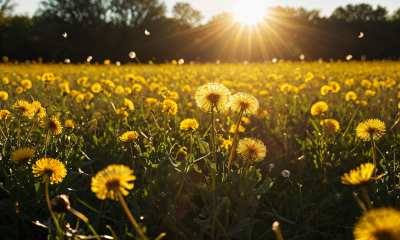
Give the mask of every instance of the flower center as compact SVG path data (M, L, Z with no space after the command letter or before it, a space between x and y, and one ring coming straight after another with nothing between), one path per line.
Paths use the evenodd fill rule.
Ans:
M378 230L378 231L374 233L374 236L377 238L375 239L384 240L393 240L395 239L391 233L386 230Z
M212 104L214 105L217 104L221 96L218 94L216 94L212 93L208 95L206 99Z
M107 181L106 185L107 189L115 191L119 188L119 180L117 179L114 179Z

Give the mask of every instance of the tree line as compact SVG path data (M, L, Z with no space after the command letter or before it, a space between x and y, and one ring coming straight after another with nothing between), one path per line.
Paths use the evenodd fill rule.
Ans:
M0 0L0 53L12 60L24 61L41 58L45 62L59 62L69 58L71 62L85 62L88 56L92 56L94 61L102 62L106 59L123 62L132 61L127 54L133 50L141 61L163 62L168 60L184 58L186 62L191 61L212 62L219 60L223 62L248 61L262 61L274 59L298 60L300 55L304 55L306 60L325 59L345 59L349 54L355 59L389 59L396 60L400 53L400 9L390 16L385 7L379 5L375 8L368 4L358 4L339 7L328 17L322 17L319 10L308 10L304 8L276 7L269 8L263 21L253 26L244 26L234 20L233 14L225 13L215 16L205 24L201 24L202 14L188 3L178 2L173 8L171 17L166 17L167 9L165 3L155 0L42 0L40 7L32 17L13 14L13 0ZM146 29L150 34L145 34Z

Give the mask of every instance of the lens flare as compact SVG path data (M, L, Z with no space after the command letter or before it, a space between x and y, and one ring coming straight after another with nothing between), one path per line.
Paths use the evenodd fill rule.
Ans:
M243 24L249 25L253 25L263 20L263 19L266 15L266 8L262 2L263 1L240 1L236 6L234 10L235 20Z

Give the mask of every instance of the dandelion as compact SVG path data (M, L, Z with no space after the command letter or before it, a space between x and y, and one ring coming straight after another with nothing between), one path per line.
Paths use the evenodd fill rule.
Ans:
M5 85L9 84L9 78L5 77L3 77L2 80L2 84Z
M11 113L7 110L0 110L0 120L4 120L11 116Z
M326 120L321 121L323 120L320 121L320 125L325 125L326 129L325 129L328 134L332 134L338 131L340 127L339 122L337 120L333 119L324 119Z
M32 84L30 80L26 79L21 81L21 85L26 89L30 89L32 86Z
M132 101L126 98L124 98L124 106L128 109L133 111L134 109L134 105Z
M246 173L249 167L249 166L252 162L256 162L260 161L264 159L266 155L266 147L263 143L263 142L257 139L249 138L245 138L238 142L237 151L238 155L244 160L247 161L246 169Z
M65 127L70 129L74 128L74 124L75 125L73 121L74 120L69 120L71 119L67 120L66 120L64 125Z
M367 120L362 122L357 126L356 131L358 137L365 141L371 141L371 139L377 140L382 136L385 134L386 128L385 123L381 121L378 119L369 119Z
M394 240L399 239L400 225L400 212L394 208L388 207L373 209L369 211L360 217L358 221L354 226L353 235L356 240L382 240L380 239Z
M53 135L57 135L61 133L62 131L62 127L61 123L57 117L55 116L51 116L53 117L45 117L43 120L42 124L41 124L43 128L48 129Z
M0 91L0 99L4 101L8 99L8 93L4 91Z
M321 89L321 95L323 95L324 97L324 95L328 94L331 89L332 88L328 85L324 85Z
M281 173L283 177L288 177L289 179L290 175L290 171L288 170L283 170Z
M91 189L96 195L98 199L104 200L105 198L109 198L113 200L119 200L125 211L128 217L134 226L137 232L143 240L147 239L146 238L135 220L126 204L123 196L127 196L129 194L129 190L133 189L134 185L131 181L134 181L136 178L133 174L134 171L127 166L115 164L111 164L106 167L102 170L97 173L92 179L91 184Z
M44 82L42 83L48 84L52 84L54 82L55 78L54 74L52 73L45 73L42 75L42 79L40 79Z
M197 129L199 126L199 124L197 120L196 119L186 118L188 119L184 119L180 124L180 129L183 131L193 131L197 130Z
M259 103L257 99L253 96L249 94L240 92L233 95L232 94L231 101L231 110L237 114L241 114L241 111L245 116L249 117L257 113L257 112L259 108Z
M34 157L35 156L35 152L32 150L28 148L23 148L18 150L17 150L11 153L10 161L17 162L25 162Z
M132 85L132 91L139 92L141 91L143 87L142 86L142 85L136 83Z
M371 179L375 180L379 179L383 176L381 175L377 177L372 177L373 174L376 174L377 169L375 164L367 163L366 164L362 164L358 167L355 169L351 170L349 174L345 173L341 178L342 182L342 184L349 185L360 185L369 208L370 209L372 209L372 207L366 187L367 182Z
M123 142L129 142L135 140L139 137L138 133L135 131L129 131L125 133L120 137L120 140Z
M16 89L16 93L19 94L20 94L25 90L21 87L17 87Z
M352 91L350 91L346 93L345 97L346 101L348 101L353 100L353 101L357 100L357 94L354 92Z
M217 83L206 83L198 88L195 94L195 98L197 106L203 111L208 113L215 112L222 112L226 110L230 107L231 100L230 98L231 94L229 90L221 84Z
M328 110L328 106L326 102L322 101L317 101L319 102L314 103L311 108L311 113L313 116L320 115L322 113L326 112Z
M34 177L41 178L42 178L42 183L48 182L52 184L62 182L66 175L67 170L66 169L63 163L62 163L58 160L51 158L43 158L39 160L32 166Z
M21 116L33 117L34 112L33 111L31 104L26 101L22 100L16 100L18 101L14 104L13 109L20 113Z
M95 93L99 93L101 91L102 87L100 83L94 83L91 87L92 92Z
M145 102L148 106L150 106L158 102L158 100L154 98L147 98L146 97Z
M175 101L168 99L167 99L163 101L162 106L162 112L166 112L168 114L175 115L177 112L177 105Z
M367 183L370 179L374 179L375 180L381 178L379 177L375 178L371 176L378 170L374 167L374 165L370 163L365 163L367 164L362 164L358 167L355 169L350 171L350 174L346 173L341 177L342 183L342 184L351 185L363 185Z
M327 84L330 86L330 90L332 93L336 93L339 92L340 88L340 86L337 82L333 81L331 81Z

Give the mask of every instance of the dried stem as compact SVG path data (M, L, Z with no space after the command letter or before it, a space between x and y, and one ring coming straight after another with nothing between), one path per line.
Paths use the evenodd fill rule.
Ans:
M25 147L27 141L34 127L36 122L36 117L34 121L34 122L28 134L28 136L27 136L25 141L23 147Z

